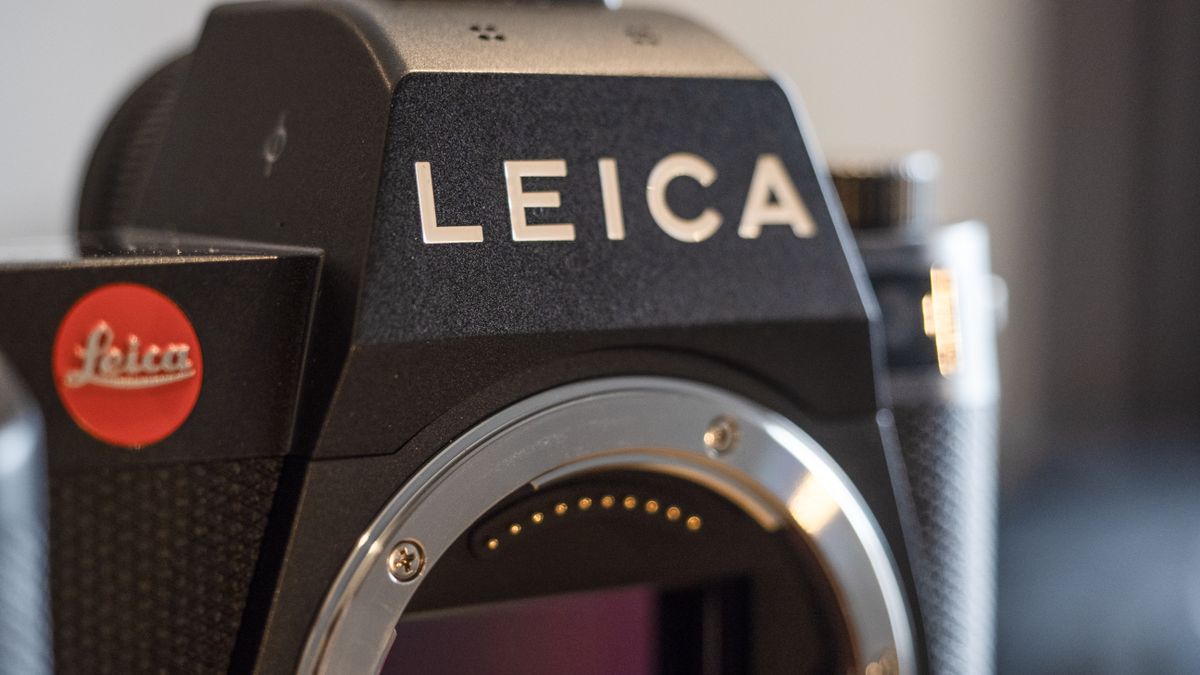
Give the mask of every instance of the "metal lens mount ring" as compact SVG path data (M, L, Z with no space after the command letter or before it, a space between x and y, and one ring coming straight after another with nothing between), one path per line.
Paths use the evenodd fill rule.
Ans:
M742 397L714 387L676 379L653 377L618 377L566 385L541 393L499 412L451 443L401 488L360 539L329 592L308 639L301 661L301 673L377 673L387 655L398 621L424 577L398 578L397 549L403 564L410 542L420 542L423 569L428 570L458 537L497 504L524 485L539 487L569 477L607 469L627 468L673 475L699 483L732 501L769 531L788 526L803 533L833 584L853 645L855 661L865 673L915 673L915 660L909 616L894 563L879 528L848 478L816 442L788 419ZM713 448L729 424L736 424L736 447Z

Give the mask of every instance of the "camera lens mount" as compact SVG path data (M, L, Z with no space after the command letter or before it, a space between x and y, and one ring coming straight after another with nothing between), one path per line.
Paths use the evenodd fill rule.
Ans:
M858 671L878 675L916 672L913 636L899 577L885 540L860 494L826 451L790 420L752 401L722 389L679 379L656 377L616 377L564 385L533 396L495 414L447 446L402 487L363 533L331 588L307 640L300 673L378 673L388 656L397 626L424 581L437 571L439 561L514 494L551 494L562 485L619 472L681 480L717 495L767 533L794 533L819 564L820 583L829 587L849 640L847 660ZM677 520L682 527L700 529L701 520L657 503L638 506ZM484 549L498 547L501 540L476 538ZM552 506L532 523L555 516Z

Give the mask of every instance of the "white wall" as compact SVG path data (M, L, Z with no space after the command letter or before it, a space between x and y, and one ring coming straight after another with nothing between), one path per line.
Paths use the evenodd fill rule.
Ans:
M1004 340L1007 428L1010 440L1022 438L1038 417L1036 306L1039 298L1035 171L1039 7L1033 0L802 0L664 0L631 3L674 7L724 31L798 85L826 154L902 151L926 147L941 154L946 172L943 203L947 215L980 217L994 226L997 265L1008 277L1013 294L1012 321ZM0 20L0 235L70 227L82 165L97 129L126 89L160 58L194 38L210 0L140 0L32 2L7 1Z
M204 0L144 0L29 2L5 0L0 16L0 85L4 94L0 108L0 234L19 233L69 228L73 217L77 185L97 131L129 87L166 54L183 47L195 36L208 3Z

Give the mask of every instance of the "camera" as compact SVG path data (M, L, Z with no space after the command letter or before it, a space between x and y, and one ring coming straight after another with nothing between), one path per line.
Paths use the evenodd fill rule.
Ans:
M934 174L929 156L830 175L788 90L714 32L671 15L592 2L510 3L367 0L271 1L217 7L194 48L147 77L118 109L97 143L81 194L77 233L35 251L10 249L0 273L0 349L44 421L44 453L36 433L26 433L30 500L9 519L49 545L31 547L32 572L5 583L48 595L52 622L14 624L13 633L61 672L448 673L985 673L991 671L997 298L981 224L938 225L929 207ZM49 524L38 513L44 460Z

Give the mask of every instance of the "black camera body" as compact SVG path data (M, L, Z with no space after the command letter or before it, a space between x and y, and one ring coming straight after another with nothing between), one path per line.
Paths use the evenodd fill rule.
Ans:
M739 52L703 28L668 15L582 3L543 4L349 1L231 5L214 10L195 49L149 78L117 113L98 146L84 187L77 240L64 250L0 267L0 345L37 399L46 422L55 663L62 672L326 672L427 670L417 656L398 655L397 613L439 617L449 608L650 583L659 624L696 629L659 628L654 672L926 672L939 657L928 649L926 604L937 605L936 631L958 631L957 604L926 600L957 559L926 555L927 508L959 490L989 505L988 475L914 496L893 418L890 381L901 379L940 410L957 405L933 326L902 374L888 368L890 347L868 275L828 177L786 91ZM928 245L899 265L885 252L871 274L910 282L896 311L917 318L930 291ZM784 545L805 551L797 581L767 565ZM715 604L723 608L722 642L693 619ZM584 429L596 449L545 460ZM800 462L795 485L775 486L781 463ZM818 622L811 639L793 636L792 616ZM482 460L525 435L508 460ZM963 451L989 466L987 441ZM558 418L562 433L535 433L539 422ZM984 590L991 583L986 566L969 568ZM953 444L954 434L940 431L929 447ZM434 503L445 516L420 526ZM731 562L696 562L705 550ZM636 511L654 525L622 521ZM992 411L994 395L971 403Z

